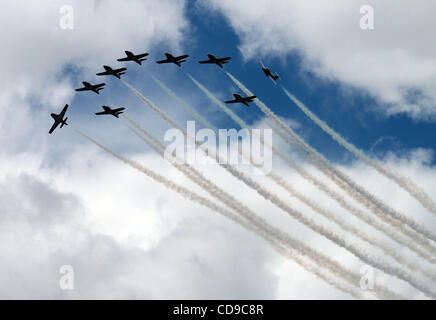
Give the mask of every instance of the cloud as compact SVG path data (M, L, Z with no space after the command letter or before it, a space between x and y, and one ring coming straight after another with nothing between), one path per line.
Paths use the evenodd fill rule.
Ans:
M210 0L204 0L200 2L205 8L219 10L228 20L241 40L240 49L246 60L262 57L284 57L291 54L297 54L301 57L303 69L314 73L320 77L369 94L377 99L378 109L388 115L403 113L420 120L434 120L436 112L436 94L434 89L436 82L436 50L432 40L436 31L436 23L433 16L435 6L433 2L424 0L416 1L412 4L406 1L348 1L344 0L324 1L309 1L283 0L275 1L273 5L267 0L250 1ZM359 24L361 16L359 11L360 7L368 4L374 7L375 30L361 30Z
M60 171L52 167L41 167L41 160L34 156L15 159L11 157L1 160L0 184L2 213L0 217L0 253L3 259L0 265L2 288L0 295L4 298L147 298L213 299L334 298L350 298L305 271L295 264L282 258L260 239L209 210L189 202L159 185L140 173L88 145L83 145L73 151ZM357 272L363 264L345 251L296 222L216 166L205 165L198 168L221 186L237 190L242 201L275 225L347 266L351 270ZM403 212L426 225L432 225L436 222L420 205L371 169L360 163L342 168L355 179ZM434 198L435 169L426 166L429 155L420 150L403 158L386 158L385 163L418 181L426 182L422 185ZM273 168L305 195L317 195L317 202L356 223L348 214L291 170L276 162ZM176 182L199 190L156 155L141 152L130 156ZM262 177L255 177L296 208L339 233L338 228L297 201ZM387 285L411 298L422 297L403 283L376 271L376 283ZM59 267L66 264L73 266L75 273L75 291L64 291L59 288ZM401 248L396 248L414 260L418 258ZM382 236L365 226L359 225L368 232L374 232L374 237ZM376 250L370 250L375 255L381 254ZM307 165L307 170L318 173ZM355 240L351 234L346 237Z
M112 63L123 49L152 51L163 43L175 49L186 39L189 23L184 16L185 2L155 1L132 1L128 7L118 1L70 2L75 12L75 30L59 29L59 8L65 1L23 1L0 4L0 39L6 50L0 51L0 59L5 62L1 75L0 103L5 107L0 115L0 257L0 298L133 298L180 299L349 298L293 263L283 259L261 240L212 212L185 200L74 136L69 126L49 140L46 131L52 123L46 114L71 100L77 76L94 79L96 68L105 63ZM362 264L348 253L293 220L217 167L199 167L212 180L232 192L236 189L244 203L279 227L345 264L356 273ZM115 126L108 130L108 122L89 124L84 117L73 124L84 125L103 142L118 150L128 143L131 149L123 152L177 182L196 190L201 191L158 157L145 151L142 144L124 132L119 135ZM434 224L420 206L365 166L354 164L344 170L402 210L424 223ZM420 149L402 156L388 155L384 161L421 183L433 197L435 170L427 164L432 155L426 150ZM319 202L347 216L340 208L283 165L275 161L274 168L299 189L309 195L316 195ZM59 267L66 264L73 265L75 272L75 291L64 291L59 288ZM328 225L332 225L261 177L257 177L295 207ZM403 284L393 281L392 286L412 298L421 296ZM153 130L163 130L155 118L142 115L143 123ZM277 51L283 35L272 29L265 29L273 35L273 44ZM391 285L392 278L376 273L377 281ZM152 96L154 102L165 107L168 99ZM280 11L271 6L272 14L280 18ZM136 98L123 95L119 99L127 102ZM285 56L293 48L282 51ZM298 130L298 123L290 123ZM179 113L174 117L185 119Z
M261 240L199 206L190 204L133 170L101 154L96 157L100 164L99 169L91 168L86 169L78 165L60 176L54 171L39 170L36 177L30 170L23 167L19 175L9 175L0 181L0 205L2 209L0 217L0 253L3 257L0 266L1 298L45 298L150 298L159 299L182 298L186 299L215 298L267 298L273 296L277 282L269 267L278 257ZM74 291L62 291L58 284L60 279L59 268L63 265L70 265L74 268L75 286ZM78 188L74 176L76 172L93 173L88 185L83 185L83 177ZM154 156L141 156L143 161L150 162ZM68 188L74 192L60 191ZM101 205L100 201L106 202L107 206ZM121 182L122 189L116 188Z
M190 26L184 16L185 1L175 3L167 0L159 1L130 1L129 6L119 1L62 1L26 0L0 4L0 41L4 49L0 53L2 64L0 98L2 109L0 116L0 125L8 134L1 134L2 152L18 152L29 148L36 139L42 145L46 138L46 130L41 131L41 123L50 127L51 119L46 113L59 112L63 105L70 102L74 95L74 89L84 78L92 83L96 81L95 73L101 70L103 64L115 65L115 58L123 56L123 50L148 51L161 44L177 49ZM74 26L73 30L60 28L60 21L64 14L60 10L67 3L74 11Z

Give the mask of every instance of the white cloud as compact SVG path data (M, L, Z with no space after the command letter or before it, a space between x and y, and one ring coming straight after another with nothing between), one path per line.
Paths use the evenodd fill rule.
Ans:
M119 64L114 60L124 55L123 50L148 51L161 44L177 49L189 25L184 16L185 1L172 2L167 0L159 1L130 1L129 6L119 1L62 1L27 0L8 3L0 2L0 40L3 49L0 53L2 69L0 76L0 103L2 107L0 118L0 126L8 133L0 135L0 142L3 146L2 152L16 152L36 140L44 141L47 137L46 130L41 130L42 125L50 124L52 119L46 115L52 112L59 112L63 105L70 102L73 96L73 90L81 83L66 76L64 70L69 69L79 72L81 80L96 81L95 73L101 71L103 64L114 65ZM60 29L59 22L62 16L59 9L66 4L70 4L74 10L74 30Z
M240 50L247 59L263 56L283 57L291 53L297 53L301 56L304 69L315 73L323 78L336 81L368 93L377 98L380 110L389 115L404 112L412 117L426 120L433 119L436 113L436 50L433 39L436 32L436 23L434 17L435 2L429 0L411 1L355 1L337 0L326 2L321 0L316 1L279 0L272 3L268 0L246 1L215 0L201 0L206 7L218 9L227 17L241 40ZM359 9L366 4L373 6L375 14L375 30L364 31L360 29L359 23L361 16ZM281 72L286 78L286 70Z
M178 298L185 299L216 298L351 298L323 282L294 263L282 258L260 239L207 209L191 203L154 182L144 175L97 150L91 144L76 149L62 169L41 167L42 160L35 157L2 159L0 179L1 235L0 254L3 258L0 266L4 291L0 291L2 298ZM237 190L241 200L272 223L357 272L362 264L353 256L293 220L217 167L199 167L206 175L222 186ZM395 207L425 225L434 225L435 221L420 205L371 169L359 164L344 168L348 174ZM417 181L434 197L435 170L424 165L429 156L419 151L408 160L391 158L387 163ZM347 213L292 171L276 162L275 169L305 195L315 195L318 202L353 222ZM131 157L177 182L200 190L153 154L138 154ZM339 229L261 177L256 178L297 208L340 233ZM59 266L70 263L75 269L76 289L72 292L61 291L58 286ZM376 283L387 285L411 298L422 297L403 283L376 271ZM370 228L359 225L370 233ZM419 259L409 253L410 259ZM381 254L376 250L370 250L374 254ZM403 248L396 248L407 254Z
M71 31L58 29L59 9L63 1L19 1L0 4L0 40L7 50L0 51L0 59L4 64L0 78L4 86L0 91L0 102L4 108L0 114L0 257L0 298L7 298L224 298L349 298L293 263L283 259L261 240L203 207L190 203L139 173L102 153L92 146L67 134L48 136L42 125L47 122L47 111L57 109L72 97L72 79L63 78L62 68L78 69L84 77L93 77L103 63L112 63L124 48L136 51L152 50L162 41L176 50L189 25L184 16L184 2L156 1L131 1L131 6L126 6L119 1L70 2L75 10L75 29ZM218 168L200 168L215 182L236 192L248 206L281 228L357 271L361 263L348 253L311 232ZM367 186L375 186L374 191L423 223L434 223L419 205L366 167L357 165L344 169ZM390 154L386 161L417 181L435 198L433 180L436 173L427 163L431 156L426 150L419 150L409 156L399 159ZM154 155L128 152L131 156L177 182L199 189ZM333 203L292 172L278 163L273 167L307 195L316 195L319 202L346 215ZM94 124L87 128L104 142L119 146L128 142L140 152L143 146L132 142L130 136L117 136L116 131ZM59 266L70 263L75 269L76 290L70 292L59 290ZM411 298L420 296L403 284L395 282L392 286ZM293 206L331 225L292 199ZM140 123L161 130L154 117ZM259 179L283 197L288 196L264 179ZM376 280L390 284L391 278L379 273ZM168 100L163 99L155 101L160 105ZM282 35L268 30L279 39Z

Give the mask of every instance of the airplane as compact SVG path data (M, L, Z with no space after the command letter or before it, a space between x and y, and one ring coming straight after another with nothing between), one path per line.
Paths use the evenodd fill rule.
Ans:
M123 113L123 109L124 110L126 109L122 107L123 108L111 109L110 107L106 106L102 106L102 108L105 110L94 114L99 115L104 115L109 114L107 115L112 115L117 118L119 118L119 115Z
M279 79L279 77L276 73L276 75L273 75L270 69L264 66L262 62L260 62L262 66L262 71L264 72L266 76L272 78L270 79L275 80Z
M122 71L128 70L125 68L113 69L109 66L105 66L107 65L103 66L106 71L105 72L97 73L96 75L100 76L107 75L112 75L118 78L119 79L121 79L121 75L125 74L126 73Z
M236 98L233 100L225 101L225 103L242 103L248 107L249 106L248 103L253 101L256 97L257 96L253 96L243 97L238 94L234 94L232 95Z
M68 104L66 104L60 113L60 114L51 113L51 116L54 120L55 121L50 130L49 133L50 134L57 128L60 123L61 125L60 129L61 128L65 125L69 125L65 122L68 120L68 117L64 119L65 114L68 108Z
M201 64L206 64L210 63L210 64L214 63L218 65L219 67L223 68L223 64L228 63L228 60L232 59L230 58L232 57L217 58L213 55L212 54L208 54L209 60L201 61L198 62Z
M155 62L159 64L168 63L173 63L181 67L181 63L186 62L184 59L188 57L190 55L184 55L176 57L175 57L169 53L165 53L165 55L167 58L168 59L157 61Z
M99 91L104 89L105 83L101 83L99 84L93 85L88 82L84 81L82 81L82 83L84 86L85 87L75 89L75 91L92 91L98 94L99 94Z
M150 54L146 53L135 55L131 52L129 51L125 51L126 55L126 57L118 59L116 60L121 62L124 61L133 61L139 64L139 65L143 65L142 64L141 62L147 60L145 57L149 55Z

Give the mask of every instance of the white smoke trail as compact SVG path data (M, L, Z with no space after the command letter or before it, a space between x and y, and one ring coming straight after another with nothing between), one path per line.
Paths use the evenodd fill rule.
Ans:
M144 102L154 111L161 117L172 125L180 130L184 130L179 126L169 117L161 110L154 105L150 100L145 97L140 93L132 86L125 81L121 79L121 80L137 97Z
M380 248L387 254L394 258L396 260L406 265L413 270L417 270L434 279L436 275L422 268L418 265L407 261L407 259L398 254L390 247L380 242L376 242L375 238L370 237L347 223L341 218L335 214L321 207L311 200L298 192L278 176L273 173L269 173L266 175L292 195L316 211L332 220L346 230L367 242ZM243 128L250 129L251 127L213 95L212 93L203 86L190 75L187 75L211 100L235 121L239 125ZM385 231L386 228L368 215L351 206L353 214L367 222L371 223L380 230ZM265 142L265 145L273 150L273 152L286 162L290 162L290 160L274 147ZM306 172L302 172L304 169L297 168L301 174L311 180L316 180ZM393 235L394 239L398 239L399 237L388 229L387 232L389 235ZM400 236L400 242L410 247L409 242L404 240ZM424 251L424 258L428 258L428 256ZM293 162L291 167L297 167ZM418 254L422 251L418 247ZM342 198L341 203L345 202ZM347 208L351 208L348 204ZM321 187L326 187L321 185Z
M77 130L77 133L118 159L143 173L157 182L162 184L166 187L176 192L187 199L198 203L222 215L239 224L248 230L255 233L264 239L276 249L279 253L288 258L292 259L306 269L340 290L351 295L356 298L360 299L362 297L358 290L349 287L335 280L326 272L312 263L310 263L288 248L284 248L271 234L265 231L265 225L256 226L239 217L232 212L201 196L171 181L138 163L135 161L120 155L111 150L90 137ZM402 297L388 291L385 296L392 298L402 298ZM294 244L299 250L305 250L305 246L296 241Z
M238 212L258 219L258 215L257 215L232 196L223 190L206 178L197 170L188 164L183 165L179 165L174 162L171 163L189 178L196 183L211 195L221 201L229 207ZM356 283L357 277L353 274L339 266L338 264L323 257L318 253L308 247L306 247L299 243L297 248L302 248L302 254L307 255L316 261L321 262L323 266L328 268L333 273L349 282L353 285ZM164 145L149 132L127 116L124 117L138 130L146 136L142 136L133 129L132 129L134 133L151 147L164 158ZM387 297L395 297L395 294L385 288L382 287L377 289L380 296ZM297 240L288 238L290 236L282 234L283 239L287 239L288 244L296 243ZM276 230L275 234L283 232ZM264 224L266 222L261 220L260 222Z
M286 89L283 86L282 89L289 98L311 119L322 129L341 145L360 159L377 170L381 174L393 181L406 191L422 204L427 209L432 213L436 213L436 205L424 190L423 190L407 177L402 176L398 173L387 168L372 159L352 144L348 142L314 114L300 101Z
M155 82L169 95L174 99L192 115L200 122L205 126L211 128L215 127L210 123L210 122L199 114L198 113L194 108L189 105L183 100L178 97L173 91L166 86L160 81L151 74L150 75Z
M306 225L314 231L319 233L328 239L352 253L363 261L371 265L395 276L407 282L415 288L424 292L430 296L436 297L436 295L416 278L410 275L400 268L393 266L391 266L387 263L372 257L354 245L350 245L342 238L326 229L321 225L303 215L299 212L289 207L289 206L276 196L267 191L253 180L237 170L233 167L228 165L223 165L226 169L248 186L255 190L262 196L289 214L302 223ZM207 95L210 99L218 104L222 103L217 99L191 76L188 74L191 80L199 86ZM235 117L235 121L239 122L241 120Z
M299 173L309 181L338 202L342 207L348 210L358 218L371 225L378 230L383 232L398 243L405 246L416 253L423 258L434 264L436 263L434 247L421 235L387 215L377 207L346 185L342 181L319 165L319 164L291 140L290 140L272 125L268 124L284 141L288 142L290 146L330 178L340 187L346 191L354 198L365 205L369 209L380 219L394 227L394 229L389 228L379 221L346 201L343 197L334 191L322 182L317 179L304 169L295 164L290 158L285 156L279 151L275 152L280 158L290 166L295 168ZM399 235L395 230L401 231L403 235L407 235L409 240ZM423 247L419 246L416 242L420 243ZM428 251L432 252L429 255ZM415 240L410 241L409 239Z
M295 218L316 232L320 233L322 235L338 245L344 248L361 260L381 270L407 282L412 286L419 290L423 293L431 296L433 293L413 277L406 274L401 270L395 267L390 266L384 262L381 263L369 256L353 245L347 244L343 239L327 230L310 219L306 218L300 213L292 209L276 197L264 189L250 178L246 176L232 166L221 163L218 164L227 170L227 171L253 189L259 194L283 210L287 212ZM152 104L151 101L142 96L139 92L125 82L124 82L137 96L154 110L159 110L158 114L160 115L171 124L183 132L187 138L193 140L194 143L204 150L205 146L197 142L194 137L188 136L185 131L167 116L157 107ZM210 151L212 150L208 150L207 155L216 160L216 154L211 156Z
M288 126L282 121L263 103L258 99L253 100L258 107L278 125L282 129L287 133L302 147L323 165L318 164L317 161L311 161L319 169L333 180L339 186L350 194L354 198L363 204L375 213L379 212L378 216L383 219L383 212L404 223L410 228L431 240L436 241L436 237L428 230L399 212L393 209L353 181L349 176L334 167L320 154L306 143ZM414 233L409 232L406 234L425 247L430 251L434 252L434 249L430 243L424 239L416 236ZM252 93L230 73L226 72L233 82L247 95L252 95ZM408 229L402 228L398 222L395 226L400 228L403 233ZM348 188L336 177L338 177L350 187ZM289 138L285 141L289 142Z
M339 194L317 179L311 174L291 159L272 146L271 147L274 154L275 154L288 165L296 170L303 178L307 180L337 202L342 207L351 213L359 219L369 224L379 231L385 234L398 243L405 246L427 260L434 261L432 256L429 255L413 242L409 240L405 239L382 223L375 219L370 215L349 203ZM219 130L197 112L175 93L161 82L154 78L161 88L177 101L200 122L205 126L213 130L217 135ZM251 128L247 124L222 103L218 99L214 98L212 94L190 75L188 75L197 85L201 89L226 113L242 127L245 128ZM285 141L287 138L283 136L281 132L276 129L275 130ZM265 119L266 123L272 128L275 126ZM292 146L299 149L297 145ZM305 152L304 156L308 156Z
M291 215L297 220L323 236L339 246L347 250L362 261L374 267L405 281L418 290L432 298L436 298L436 294L424 284L413 276L405 272L400 268L391 265L381 259L379 259L372 257L354 244L349 243L339 236L328 230L313 220L303 215L298 211L291 208L279 198L266 190L253 180L228 165L224 164L232 174L254 190L260 195Z

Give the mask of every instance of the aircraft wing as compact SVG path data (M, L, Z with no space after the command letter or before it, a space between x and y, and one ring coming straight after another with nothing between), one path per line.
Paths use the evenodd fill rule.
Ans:
M225 101L225 103L237 103L240 101L236 100L228 100L230 101Z
M60 123L61 122L55 121L55 123L54 123L49 131L49 135L50 134L57 128Z
M62 119L63 119L68 108L68 104L66 104L63 109L59 115L61 118Z
M112 74L107 71L104 72L99 73L95 74L99 76L107 75L111 75Z
M74 90L76 91L83 91L90 90L88 88L84 87L82 88L78 88Z
M92 87L96 88L99 88L104 86L106 84L104 83L99 83L101 84L97 84Z
M225 62L231 59L231 57L223 57L225 58L221 58L217 59L218 61L222 63L223 62Z
M120 107L122 108L112 109L113 112L118 112L126 109L124 107Z
M213 61L209 60L205 60L203 61L199 61L200 64L215 63Z
M179 56L174 59L178 61L179 60L181 60L185 58L189 57L189 55L181 55L183 56Z
M123 58L117 59L117 61L121 62L133 60L129 57L125 57Z
M149 55L148 53L142 53L144 54L140 54L136 55L136 58L141 58L145 57Z
M113 71L116 73L117 73L127 70L127 68L123 67L125 68L114 69Z
M109 112L104 111L95 113L97 115L102 115L111 114Z
M168 59L166 59L164 60L156 61L156 63L160 64L172 62Z

